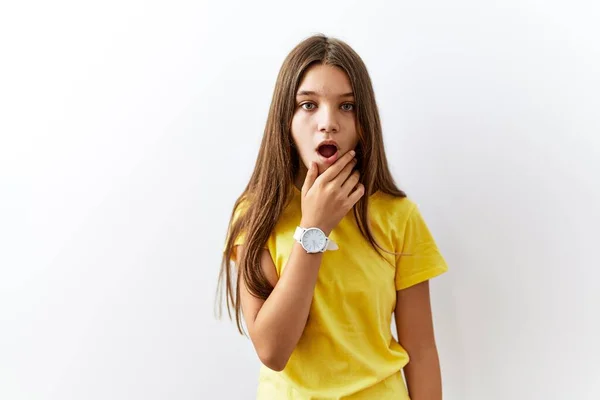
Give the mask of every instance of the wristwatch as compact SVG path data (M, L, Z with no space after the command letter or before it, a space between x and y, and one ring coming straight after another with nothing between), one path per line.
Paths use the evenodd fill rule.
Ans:
M295 231L293 238L300 243L307 253L313 253L324 252L327 250L337 250L338 248L337 244L326 236L322 230L316 227L304 228L298 226Z

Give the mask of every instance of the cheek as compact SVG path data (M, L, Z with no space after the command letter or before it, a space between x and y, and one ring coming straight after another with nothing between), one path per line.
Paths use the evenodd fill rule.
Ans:
M298 141L298 140L300 136L298 126L297 118L295 116L292 120L291 125L291 136L297 148L299 144Z
M306 120L301 117L297 115L293 117L291 125L291 135L298 150L302 153L308 145L309 148L311 139L310 130Z
M306 129L306 128L309 124L309 118L305 115L303 115L300 111L295 113L292 119L292 127L298 130Z
M359 142L359 135L357 130L354 125L355 124L349 124L346 129L348 129L345 131L349 133L348 134L346 142L351 148L355 148Z

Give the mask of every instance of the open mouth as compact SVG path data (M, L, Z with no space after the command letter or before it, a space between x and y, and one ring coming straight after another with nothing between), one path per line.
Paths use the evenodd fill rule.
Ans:
M317 150L318 152L323 158L328 159L337 153L338 150L336 146L331 144L325 144L320 146Z

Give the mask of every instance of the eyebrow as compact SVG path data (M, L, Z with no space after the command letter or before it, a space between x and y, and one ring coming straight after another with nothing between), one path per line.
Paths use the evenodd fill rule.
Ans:
M304 90L303 91L299 91L297 94L298 98L300 96L312 96L310 95L318 96L319 94L314 91L310 91ZM354 95L354 93L353 92L349 92L347 93L341 94L337 97L353 97Z

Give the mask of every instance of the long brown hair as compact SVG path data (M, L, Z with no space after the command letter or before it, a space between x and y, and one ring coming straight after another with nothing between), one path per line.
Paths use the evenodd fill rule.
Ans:
M250 292L256 297L266 299L273 289L263 273L260 264L261 251L290 199L301 162L291 134L291 122L295 111L296 93L306 70L311 66L318 63L340 67L348 75L354 93L356 118L359 140L356 150L357 168L360 172L360 180L365 189L365 194L352 208L360 231L380 255L378 248L391 254L375 242L368 223L368 195L378 191L398 197L406 197L405 193L396 186L389 169L384 149L380 119L371 80L366 67L359 55L347 44L341 40L318 34L301 41L288 55L284 61L278 75L266 124L255 167L248 184L235 203L231 214L218 282L217 293L220 318L222 301L222 280L226 280L227 307L229 318L233 318L230 309L234 308L238 330L243 335L241 312L239 279L243 279ZM242 232L245 236L243 254L237 254L237 274L235 288L233 284L234 272L230 260L234 251L234 239ZM244 212L234 219L240 206L244 206Z

